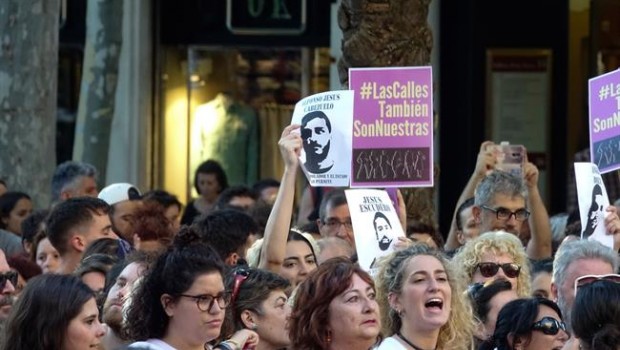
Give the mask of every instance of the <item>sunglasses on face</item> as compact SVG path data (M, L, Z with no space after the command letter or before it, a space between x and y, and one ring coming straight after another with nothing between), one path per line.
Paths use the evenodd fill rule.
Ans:
M2 291L6 286L6 281L10 281L13 286L16 287L17 286L18 276L17 272L13 271L9 271L4 273L0 274L0 291Z
M502 269L505 275L509 278L515 278L519 276L521 267L517 264L513 263L507 263L501 264L490 262L484 262L476 265L476 269L480 271L481 275L486 278L493 277L497 274L500 268Z
M564 322L556 320L555 318L547 316L538 321L532 325L532 330L540 331L547 335L557 335L560 330L567 332L566 331L566 326Z
M580 287L587 285L600 280L603 280L616 283L620 283L620 275L616 274L607 274L603 275L585 275L578 278L575 281L574 289L575 295Z

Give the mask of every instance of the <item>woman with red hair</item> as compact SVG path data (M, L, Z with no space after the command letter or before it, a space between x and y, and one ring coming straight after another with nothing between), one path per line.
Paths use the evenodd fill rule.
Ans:
M289 333L292 349L301 350L314 350L318 349L331 350L361 350L370 349L380 341L380 332L381 326L378 303L375 299L375 287L372 278L358 266L347 258L339 257L330 259L322 264L303 282L299 286L295 298L295 302L289 322Z

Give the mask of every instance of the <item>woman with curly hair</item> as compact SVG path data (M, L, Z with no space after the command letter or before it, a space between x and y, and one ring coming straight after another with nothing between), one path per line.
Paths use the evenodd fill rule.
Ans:
M164 350L172 349L183 350L198 350L213 349L211 343L219 337L226 307L230 304L230 295L226 290L223 283L223 264L214 250L202 242L197 233L189 227L184 227L179 233L170 249L159 257L150 271L144 278L135 291L128 309L125 330L127 338L137 341L128 348ZM245 345L254 346L259 339L253 331L237 332L233 338L214 347L224 350L232 348L240 348Z
M380 331L381 327L379 309L375 296L374 282L368 274L347 258L339 257L330 259L322 264L304 281L297 288L295 302L289 322L289 335L291 342L291 349L300 350L369 350L380 341Z
M530 288L530 270L526 252L519 238L513 234L503 231L493 231L482 234L478 237L467 242L453 258L451 263L460 278L468 284L479 283L484 283L490 280L504 279L509 281L519 297L527 297L531 295Z
M392 253L383 260L377 277L378 291L378 299L381 304L381 312L384 335L390 335L379 345L378 350L409 349L470 349L474 327L471 305L462 297L463 287L444 256L426 245L414 245L409 248Z

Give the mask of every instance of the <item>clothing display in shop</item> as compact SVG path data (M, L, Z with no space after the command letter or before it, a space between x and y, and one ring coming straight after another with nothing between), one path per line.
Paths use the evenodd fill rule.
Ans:
M211 101L198 107L195 114L191 132L190 168L191 180L192 184L195 170L201 162L210 159L218 161L225 170L229 184L234 185L246 184L250 185L257 181L258 173L259 145L259 136L258 123L255 111L251 108L236 101L229 94L220 93Z
M272 103L262 105L258 111L258 115L260 134L261 145L260 150L260 171L259 175L260 179L271 178L279 179L282 175L284 171L284 162L281 157L273 156L280 154L278 143L283 129L291 123L291 118L294 107L293 105L280 105Z

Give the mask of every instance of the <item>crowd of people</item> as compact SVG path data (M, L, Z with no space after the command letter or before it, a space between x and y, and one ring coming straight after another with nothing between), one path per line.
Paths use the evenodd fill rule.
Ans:
M216 160L207 160L196 169L193 183L199 196L185 206L173 195L159 188L144 193L130 183L115 183L98 190L96 169L87 163L68 161L54 169L51 206L43 209L27 193L15 191L5 181L0 184L0 350L52 349L65 350L100 349L202 350L207 349L308 350L495 349L530 350L553 349L620 350L620 277L619 273L620 221L615 206L609 206L602 225L614 239L613 249L593 240L579 239L582 229L577 214L565 213L550 218L538 189L538 168L526 161L520 175L495 170L492 142L482 143L474 171L455 206L452 226L444 239L433 220L408 222L405 200L398 194L399 217L408 237L397 242L393 251L377 261L377 272L363 270L357 262L356 235L376 235L371 226L368 232L354 231L344 188L306 189L300 205L296 205L296 191L303 142L297 124L284 128L279 145L285 168L280 180L265 179L253 184L228 184L226 172Z

